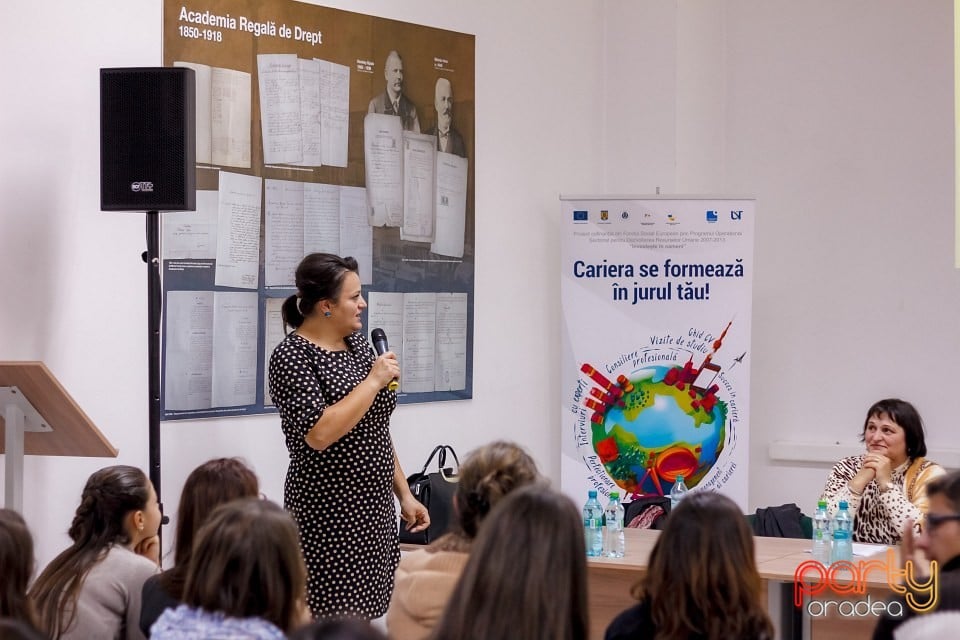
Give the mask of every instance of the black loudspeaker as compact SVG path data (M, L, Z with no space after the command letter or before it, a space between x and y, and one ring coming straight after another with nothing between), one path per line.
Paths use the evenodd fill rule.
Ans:
M196 209L196 103L195 74L192 69L177 67L156 67L152 68L120 68L100 69L101 109L101 209L105 211L191 211Z

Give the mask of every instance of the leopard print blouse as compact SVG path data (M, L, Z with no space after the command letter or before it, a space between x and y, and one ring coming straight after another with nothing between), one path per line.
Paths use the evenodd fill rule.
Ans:
M848 488L848 483L859 471L863 465L864 455L845 457L834 466L820 498L827 501L831 518L839 510L839 501L847 501L849 510L854 517L853 530L853 540L857 542L893 545L899 543L907 518L919 524L925 515L928 505L926 486L930 480L946 473L941 466L928 460L923 461L911 487L905 487L905 476L912 459L892 470L891 479L894 488L881 493L875 479L865 486L862 497L853 495Z

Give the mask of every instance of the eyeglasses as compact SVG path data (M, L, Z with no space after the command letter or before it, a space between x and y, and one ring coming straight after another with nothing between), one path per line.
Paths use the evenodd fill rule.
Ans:
M926 520L928 525L928 529L930 530L934 529L947 522L952 521L960 521L960 513L956 513L952 514L945 514L941 515L935 514L927 514Z

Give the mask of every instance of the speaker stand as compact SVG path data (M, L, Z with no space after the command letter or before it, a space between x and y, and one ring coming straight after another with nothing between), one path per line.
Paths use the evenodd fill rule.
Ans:
M149 476L156 492L162 517L162 524L166 524L169 520L164 514L161 496L161 452L160 429L160 337L162 306L162 296L160 272L160 258L159 211L146 211L146 243L147 249L141 256L147 267L148 315L148 376L149 398Z

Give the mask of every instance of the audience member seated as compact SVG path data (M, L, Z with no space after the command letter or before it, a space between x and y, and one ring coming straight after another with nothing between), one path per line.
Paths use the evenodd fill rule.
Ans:
M568 497L538 484L514 490L497 505L483 524L469 554L469 559L431 638L441 640L584 640L588 637L586 563L583 524L579 510Z
M888 545L899 543L905 522L910 519L920 527L927 510L927 485L932 479L945 473L941 466L924 458L926 450L922 421L916 409L908 402L897 399L885 399L877 402L868 409L861 437L866 446L866 453L841 459L833 468L820 499L828 501L828 510L832 516L836 514L840 501L847 501L853 520L853 541Z
M149 637L149 629L165 609L174 608L180 604L194 540L197 532L217 506L235 499L259 496L259 483L256 475L241 460L234 458L217 458L204 463L192 471L185 481L179 502L175 544L174 567L148 579L143 587L142 604L139 625L142 632Z
M142 586L146 579L159 572L159 542L157 534L161 519L160 509L152 483L139 468L119 465L101 469L90 476L83 490L81 500L68 533L73 543L51 561L39 576L29 592L38 615L40 628L52 638L87 640L94 638L143 638L138 626Z
M481 447L470 453L460 468L459 480L454 499L454 506L457 518L450 533L440 538L426 548L403 554L397 571L393 595L387 614L386 623L390 635L400 640L422 640L429 636L441 614L467 560L470 548L482 522L491 508L514 489L533 483L539 478L535 462L523 449L513 443L498 441Z
M300 551L297 528L289 514L272 502L253 498L244 498L220 505L199 530L187 572L181 606L163 612L151 629L151 638L158 640L200 640L206 638L229 638L233 640L279 640L295 628L310 621L306 603L306 571Z
M345 619L343 620L329 620L314 622L299 629L289 636L290 640L387 640L387 636L373 626L366 620L354 619ZM397 640L403 640L399 636Z
M21 620L10 618L0 618L0 640L48 640L46 636L42 634L29 624Z
M31 628L36 628L37 624L33 606L27 595L28 585L34 570L34 555L32 538L29 530L21 515L16 510L0 509L0 619L11 621L16 620Z
M935 612L960 611L960 472L955 471L931 481L927 487L929 508L923 529L919 536L914 533L913 523L908 521L904 529L901 547L901 559L910 561L920 568L914 583L919 583L921 589L926 585L931 569L928 563L936 561L939 578L938 591L938 602L934 608ZM886 640L897 636L900 626L906 627L905 621L915 616L915 610L906 604L901 595L896 599L900 607L887 606L887 614L879 620L873 636L874 640ZM922 591L914 595L915 603L922 608L930 599L930 593ZM922 629L924 625L918 623L915 628ZM924 618L931 616L924 615L915 617ZM902 616L895 615L902 610Z
M659 640L706 639L773 640L773 626L764 609L762 583L756 567L753 536L738 506L727 497L709 490L687 495L672 512L650 555L647 573L631 590L640 603L622 612L609 626L605 635L606 640L624 640L638 638L655 638Z

